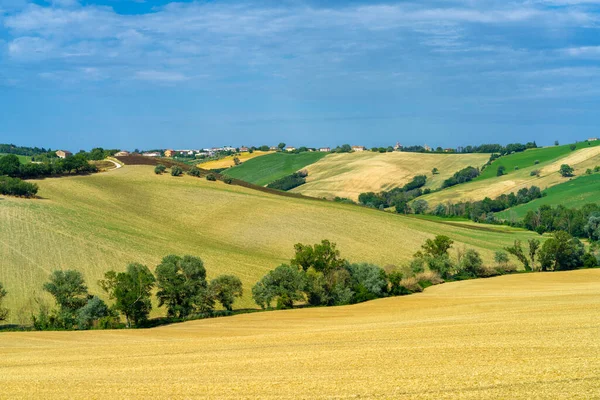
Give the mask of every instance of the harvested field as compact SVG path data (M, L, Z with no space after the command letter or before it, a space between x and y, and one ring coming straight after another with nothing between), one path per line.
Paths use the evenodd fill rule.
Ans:
M323 197L332 198L336 196L349 198L356 201L361 192L378 192L402 186L410 181L417 175L427 175L426 187L433 189L439 187L443 181L459 170L469 166L480 167L486 163L489 158L488 154L430 154L399 152L382 153L364 152L332 154L306 168L309 173L306 183L291 191L314 197ZM432 168L438 168L440 174L432 175Z
M450 283L428 288L423 294L383 299L352 306L281 311L183 323L149 330L115 331L0 333L1 375L1 398L194 398L329 399L333 398L490 399L593 399L600 393L600 345L598 340L600 304L600 269L567 272L526 274Z

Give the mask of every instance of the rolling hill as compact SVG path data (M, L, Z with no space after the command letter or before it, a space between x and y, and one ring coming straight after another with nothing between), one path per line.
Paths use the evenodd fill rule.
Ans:
M543 190L565 182L569 180L558 173L561 164L568 164L575 168L575 175L580 176L585 174L586 169L600 165L600 146L589 146L578 150L570 151L561 157L541 162L537 165L531 163L530 167L525 167L510 171L508 175L479 178L469 182L455 186L421 197L429 203L431 207L441 203L474 200L481 200L486 197L494 198L504 194L515 192L522 188L537 186ZM508 165L509 161L517 156L522 157L520 152L506 157L502 165ZM544 149L527 150L524 154L539 151ZM539 176L532 176L531 172L539 170ZM493 163L488 169L492 169L496 173Z
M400 152L381 153L367 152L333 154L307 167L308 172L307 183L291 191L314 197L332 198L336 196L349 198L356 201L361 192L378 192L402 186L410 181L417 175L427 175L428 180L426 186L433 189L439 187L443 181L458 171L468 166L480 167L489 160L489 154L431 154ZM437 168L440 174L432 175L432 168Z
M356 206L323 201L282 196L242 187L185 176L155 175L151 166L127 166L100 174L40 180L36 181L40 188L38 201L0 196L0 279L9 293L5 305L13 311L10 323L26 323L38 297L48 300L40 289L51 271L58 268L82 270L92 293L101 293L96 283L108 269L123 270L128 262L143 262L153 269L166 254L190 254L199 256L204 260L210 278L222 273L237 274L244 282L245 296L235 307L254 306L250 296L250 287L268 271L291 258L294 243L315 243L326 238L336 242L343 255L351 261L367 261L381 264L399 264L408 260L426 239L443 233L454 239L457 247L465 245L478 249L489 262L494 252L518 238L524 240L536 234L519 230L487 228L483 230L473 224L465 223L458 226L411 218Z
M265 152L257 150L251 153L249 152L245 152L235 155L227 156L217 160L214 160L198 164L198 167L204 169L220 169L227 168L235 166L234 158L237 157L242 163L255 158L275 153L273 152Z
M238 166L223 171L224 175L258 185L263 186L283 177L291 174L327 156L327 153L317 152L304 152L297 154L277 153L262 157L252 159Z
M600 174L597 173L592 175L585 175L551 187L544 191L545 196L525 204L520 205L496 214L498 218L511 220L523 218L527 212L531 210L536 211L541 205L563 205L570 208L580 208L585 205L591 203L595 203L600 204Z
M443 284L416 295L382 299L351 306L278 311L188 322L148 330L2 333L0 343L2 396L9 398L181 398L344 399L348 398L491 399L590 399L600 394L600 349L598 345L600 302L600 269L566 272L523 274Z

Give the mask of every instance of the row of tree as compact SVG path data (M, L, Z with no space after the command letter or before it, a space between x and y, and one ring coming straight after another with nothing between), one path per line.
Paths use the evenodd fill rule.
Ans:
M272 182L267 185L268 188L276 189L284 191L287 191L306 183L306 178L308 175L308 170L301 170L292 174L279 179Z
M516 193L504 194L499 196L494 199L487 197L480 201L440 204L431 211L431 214L443 217L458 217L467 218L477 222L496 223L495 213L500 212L514 206L527 203L535 199L544 197L539 187L533 186L529 188L522 188Z
M522 226L529 230L537 232L541 234L560 230L565 231L573 236L583 238L588 238L593 241L600 241L600 206L594 203L583 205L580 209L570 208L560 205L553 207L549 205L542 205L536 211L531 210L526 213L522 222L518 222L510 223L513 225Z
M388 191L382 191L378 193L371 192L361 193L358 198L359 203L369 207L383 209L394 206L398 213L406 213L410 201L424 194L430 193L429 189L422 190L422 187L427 183L427 177L424 175L417 175L410 182L401 187L392 189Z
M79 154L61 159L54 159L49 161L43 162L30 163L22 164L16 155L10 154L0 158L0 175L5 175L11 177L26 179L64 174L73 174L97 172L97 168L93 165L89 163L87 158L83 155Z
M153 274L147 266L137 263L129 264L124 272L108 271L98 283L113 303L110 307L98 296L90 294L82 274L74 270L57 270L52 273L43 288L54 297L57 308L52 310L46 306L41 306L38 314L33 316L33 325L37 330L58 329L88 329L92 327L107 328L119 326L119 314L124 316L128 327L137 327L144 326L152 309L152 294L155 289L159 307L165 306L167 310L167 317L172 320L183 320L195 314L210 313L214 311L217 302L227 310L232 310L235 299L242 296L243 290L240 279L232 275L222 275L208 282L206 278L206 270L203 262L199 257L170 255L163 258Z

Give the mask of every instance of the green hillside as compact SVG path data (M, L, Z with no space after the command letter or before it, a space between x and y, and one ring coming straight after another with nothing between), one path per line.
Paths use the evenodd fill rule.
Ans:
M22 165L23 164L30 163L31 161L31 157L28 156L16 155L19 159ZM8 154L2 153L0 153L0 157L7 155Z
M303 152L298 154L276 153L254 158L247 161L238 166L233 167L223 171L224 175L258 185L263 186L283 177L291 174L307 166L316 162L326 156L329 153L317 152Z
M565 156L572 152L570 145L565 145L532 149L504 156L494 161L491 165L486 168L476 180L481 180L497 177L497 170L499 166L504 166L506 176L516 172L515 167L521 169L534 166L537 160L539 168L549 162ZM592 147L600 145L600 141L582 142L576 144L576 150Z
M516 218L521 219L529 210L536 210L543 205L563 205L570 208L579 208L590 203L596 203L600 204L600 174L595 174L591 175L585 175L558 185L551 187L544 191L545 197L540 198L526 204L521 205L497 214L498 218L505 219Z
M0 196L0 279L8 293L5 306L14 311L10 322L26 323L31 311L37 307L34 299L50 300L40 288L52 270L59 268L80 270L84 275L92 293L101 293L96 283L108 269L123 270L128 262L143 262L153 270L163 256L173 253L198 255L203 259L210 279L221 273L235 274L243 280L245 294L236 307L253 306L250 288L265 273L291 258L294 243L316 243L326 238L336 242L343 256L354 262L367 261L382 265L406 263L426 239L442 233L456 240L455 248L466 246L476 248L488 262L492 262L494 252L518 239L524 240L536 235L522 230L504 229L479 230L476 225L465 222L458 226L417 219L346 204L286 197L188 176L155 175L152 166L127 166L102 174L38 180L40 199L32 200ZM22 316L27 320L19 321L16 316Z

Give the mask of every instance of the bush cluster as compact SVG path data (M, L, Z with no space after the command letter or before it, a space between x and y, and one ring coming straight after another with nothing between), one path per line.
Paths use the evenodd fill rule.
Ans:
M269 188L276 189L284 191L288 191L305 183L308 172L305 170L301 170L290 175L286 176L268 184L267 187Z

